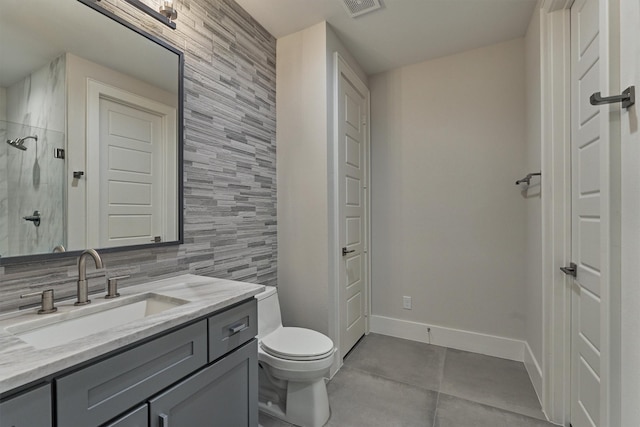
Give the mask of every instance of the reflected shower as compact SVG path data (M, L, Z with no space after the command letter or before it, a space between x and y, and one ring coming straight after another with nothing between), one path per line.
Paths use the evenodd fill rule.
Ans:
M33 135L35 136L28 136L20 138L16 138L11 140L7 140L6 143L14 147L23 151L24 151L28 150L26 146L24 146L24 142L29 139L34 139L36 142L38 139L37 135Z

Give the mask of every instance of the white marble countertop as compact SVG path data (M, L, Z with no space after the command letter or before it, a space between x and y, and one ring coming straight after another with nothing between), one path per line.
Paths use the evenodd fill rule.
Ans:
M191 275L183 275L171 278L123 288L119 291L122 296L110 300L104 299L104 294L90 295L91 304L79 307L73 305L74 299L57 303L58 312L54 314L40 315L36 314L37 308L0 315L0 394L49 376L63 370L182 324L220 310L256 295L264 289L262 285ZM24 322L51 322L54 318L61 320L77 316L81 310L98 311L105 308L105 304L120 305L142 293L151 293L186 300L187 303L124 325L111 328L67 343L44 349L38 349L24 342L5 329L20 328Z

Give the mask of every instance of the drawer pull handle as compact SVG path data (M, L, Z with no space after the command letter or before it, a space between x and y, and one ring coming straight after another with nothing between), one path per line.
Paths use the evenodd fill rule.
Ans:
M159 414L160 426L161 427L170 427L169 424L169 416L165 414Z
M238 333L247 328L246 322L245 324L243 321L243 323L232 326L229 327L230 336Z

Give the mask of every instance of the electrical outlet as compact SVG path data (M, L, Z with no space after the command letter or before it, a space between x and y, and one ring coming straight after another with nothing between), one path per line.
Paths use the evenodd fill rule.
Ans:
M412 308L412 300L411 296L403 296L403 308L409 310L413 309Z

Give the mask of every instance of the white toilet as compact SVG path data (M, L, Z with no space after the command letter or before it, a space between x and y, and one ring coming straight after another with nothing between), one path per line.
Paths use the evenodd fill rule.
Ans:
M282 326L280 307L276 287L266 286L266 290L256 296L258 309L259 408L261 411L295 425L307 427L322 427L327 421L330 414L325 378L333 362L336 350L331 339L317 331L301 328Z

